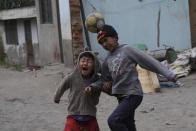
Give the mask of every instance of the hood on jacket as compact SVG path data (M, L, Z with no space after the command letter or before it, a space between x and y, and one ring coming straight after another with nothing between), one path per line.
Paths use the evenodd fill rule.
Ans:
M101 65L97 57L98 54L92 51L84 51L80 53L78 57L76 69L79 70L79 61L83 54L88 53L92 55L94 59L94 70L93 74L91 78L92 81L94 79L98 76L100 76L101 69Z

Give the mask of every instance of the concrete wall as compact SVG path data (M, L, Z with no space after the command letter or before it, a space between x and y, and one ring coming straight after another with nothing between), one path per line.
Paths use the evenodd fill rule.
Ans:
M139 0L122 0L124 1L116 0L91 0L90 2L96 7L96 11L101 13L104 17L107 24L111 24L115 27L119 34L119 43L127 43L131 44L138 43L146 44L148 46L149 50L162 49L164 44L172 46L179 50L190 48L191 46L189 14L189 7L188 0L144 0L140 2ZM92 49L95 51L99 51L101 58L105 57L106 53L102 48L102 47L97 44L96 34L90 33L89 32ZM86 16L94 11L87 0L83 1L84 5ZM159 10L160 12L160 22L159 26L161 31L158 33L158 26ZM158 42L161 45L158 48ZM159 33L159 41L158 39L158 35Z
M24 26L24 20L22 19L18 20L17 19L17 23L18 39L18 45L8 45L6 42L6 37L5 32L4 21L0 21L0 32L2 35L4 46L5 52L10 63L26 65L27 63L27 55L26 46ZM39 54L37 32L36 20L35 19L31 19L32 35L33 52L35 55L36 61L35 59L35 64L38 65L39 65L39 59L38 54Z
M32 37L33 51L34 57L34 61L35 65L41 65L40 53L39 46L38 35L37 20L36 19L32 19L31 22Z
M32 19L31 23L32 37L33 47L34 59L35 65L45 65L50 63L61 62L60 49L60 37L59 32L60 30L62 34L62 52L64 60L65 66L73 67L73 56L72 41L71 20L70 15L69 0L61 0L59 1L60 11L60 19L61 29L59 30L58 24L57 9L57 5L56 1L51 0L52 2L52 9L53 23L51 24L41 24L40 19L40 13L39 8L40 10L39 0L36 0L36 6L34 7L23 8L17 9L12 9L8 10L0 11L0 24L0 33L1 31L4 39L4 42L5 50L9 57L10 61L14 61L16 63L26 64L27 62L27 56L25 40L24 26L24 22L22 18L26 19L30 17L35 17L35 19ZM19 45L7 45L6 41L4 28L4 24L3 20L16 19L17 19L19 18L22 20L18 20L18 33Z
M24 8L20 8L12 9L4 10L0 11L0 20L7 20L12 19L25 18L29 18L36 17L36 8L34 7L22 7Z
M60 12L60 20L61 26L62 38L62 42L63 52L64 62L65 66L69 67L73 67L73 52L72 45L71 24L70 11L69 4L69 0L59 0Z
M37 20L39 41L39 47L40 53L41 65L45 65L50 63L61 62L60 52L59 41L59 35L58 28L57 15L56 2L55 0L51 0L52 4L52 9L53 23L51 24L41 24L40 21L40 13L39 0L36 0L36 7L38 14Z
M5 32L4 21L1 21L0 24L0 31L2 34L3 39L4 47L5 52L9 61L9 62L17 64L26 64L26 53L24 42L25 44L24 35L24 27L20 24L22 24L22 21L17 21L17 25L18 35L19 39L18 37L18 45L8 45L6 42L6 37Z

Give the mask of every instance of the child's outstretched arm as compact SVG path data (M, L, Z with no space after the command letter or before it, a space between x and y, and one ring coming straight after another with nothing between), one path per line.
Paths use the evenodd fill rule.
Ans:
M60 83L57 88L57 90L54 97L54 101L55 103L59 103L60 101L60 99L66 90L69 88L70 76L65 76L67 77L64 77L62 81Z
M101 79L100 77L100 79L90 85L85 88L85 92L88 94L96 93L97 92L101 92L102 91L103 81Z
M169 80L175 82L176 80L175 74L174 74L157 60L151 56L138 49L134 48L128 46L125 51L129 58L130 58L140 65L141 67L156 73L160 74L164 76Z
M112 89L112 82L110 81L106 82L103 83L101 88L99 88L96 90L97 89L91 86L89 86L85 88L85 92L88 94L91 94L93 92L97 92L95 91L101 92L102 91L107 94L110 95L112 95L112 91L111 93Z
M105 66L105 61L102 65L101 71L101 75L100 79L93 83L87 87L86 86L85 91L87 94L98 91L100 92L102 91L106 92L108 94L110 94L108 88L109 90L109 86L111 90L111 85L110 87L112 80L112 79L110 75L109 71L106 65ZM105 91L107 90L107 92Z

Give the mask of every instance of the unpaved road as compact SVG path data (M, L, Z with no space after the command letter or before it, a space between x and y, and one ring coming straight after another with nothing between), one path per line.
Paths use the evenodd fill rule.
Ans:
M0 131L63 131L67 113L67 94L64 95L60 104L53 104L53 96L56 89L56 84L62 79L63 73L65 74L71 71L71 69L65 68L59 64L55 64L57 65L48 66L36 72L28 71L21 72L0 68ZM137 109L136 114L136 123L138 131L196 131L196 72L184 78L180 78L180 82L184 84L184 86L179 88L162 88L160 93L145 94L141 106ZM107 124L107 118L117 104L116 98L102 94L100 100L98 107L98 111L97 116L101 131L109 131Z

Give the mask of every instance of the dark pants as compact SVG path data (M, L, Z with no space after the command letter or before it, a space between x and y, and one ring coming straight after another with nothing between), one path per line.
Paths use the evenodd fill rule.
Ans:
M119 104L115 110L113 112L108 119L108 124L111 130L112 131L136 131L135 120L134 121L135 112L136 108L141 104L143 97L141 96L134 95L130 95L123 98L119 99L118 100Z

